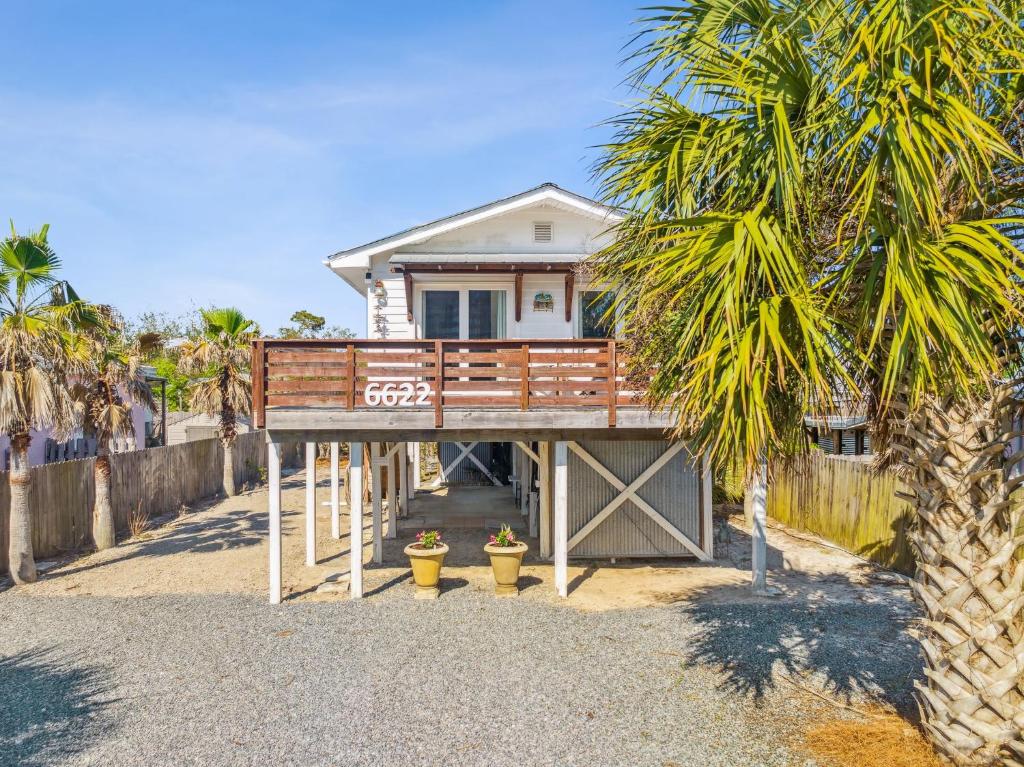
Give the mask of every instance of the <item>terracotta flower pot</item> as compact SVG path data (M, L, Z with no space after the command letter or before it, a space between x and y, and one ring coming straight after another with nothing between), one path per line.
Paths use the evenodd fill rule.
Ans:
M528 549L527 543L518 542L512 546L501 546L486 544L483 549L489 555L495 582L495 595L501 597L518 595L518 580L522 559Z
M415 598L420 599L435 599L440 594L438 585L443 561L450 548L444 542L430 549L425 548L419 543L414 543L405 547L404 552L409 558L414 580L416 585L416 591Z

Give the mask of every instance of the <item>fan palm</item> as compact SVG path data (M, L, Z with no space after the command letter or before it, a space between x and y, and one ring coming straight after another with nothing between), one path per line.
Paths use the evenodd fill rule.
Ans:
M1021 150L1024 67L1020 1L698 0L655 12L635 56L635 83L644 90L636 107L616 120L617 132L598 166L605 196L627 212L617 241L593 262L596 277L614 286L638 372L655 368L650 399L676 413L679 430L723 465L739 460L752 478L761 461L808 450L802 418L847 397L865 398L872 417L876 440L907 479L917 519L913 538L919 561L914 589L926 615L922 636L927 680L917 687L923 722L937 749L956 764L1019 764L1024 757L1024 566L1012 556L1020 544L1021 507L1010 472L1022 455L1009 455L1018 402L1024 276L1015 209L1024 190Z
M251 363L251 342L258 332L257 324L232 307L200 310L203 326L200 334L188 340L181 348L179 366L183 373L195 377L190 386L190 409L219 417L219 436L224 449L223 487L226 496L236 495L234 476L234 444L237 432L237 415L250 413L252 400L249 367Z
M56 437L66 436L75 426L75 412L68 386L69 377L85 371L87 348L82 333L96 327L97 318L91 307L80 299L67 282L58 278L60 261L47 241L48 227L27 235L19 235L12 226L11 234L0 243L0 432L8 436L10 443L10 510L9 571L16 584L34 582L37 576L32 545L32 517L29 502L31 479L28 462L28 451L33 431L48 429Z
M133 406L140 405L153 410L155 405L149 384L142 369L143 357L159 340L155 334L142 334L131 340L126 336L122 322L109 307L102 307L103 326L89 337L90 357L88 371L72 388L72 396L82 414L80 420L85 431L92 434L98 443L94 471L93 540L98 550L114 546L116 531L111 502L110 485L111 472L110 455L116 438L135 438Z

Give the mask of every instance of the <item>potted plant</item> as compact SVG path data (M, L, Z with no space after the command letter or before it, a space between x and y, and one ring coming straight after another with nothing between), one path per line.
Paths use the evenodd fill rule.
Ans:
M514 596L518 595L518 580L522 559L528 549L525 543L517 539L515 534L506 523L496 535L491 535L488 544L483 548L489 556L495 581L495 595L501 597Z
M422 531L416 534L416 542L408 545L404 550L409 559L416 587L415 598L420 599L435 599L440 594L438 586L443 560L450 548L441 541L441 535L439 531L433 531Z

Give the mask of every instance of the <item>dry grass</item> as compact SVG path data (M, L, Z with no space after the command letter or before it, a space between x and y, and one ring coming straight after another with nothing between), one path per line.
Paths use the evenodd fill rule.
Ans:
M128 522L129 532L132 537L138 537L147 529L149 521L149 514L141 509L141 502L130 512Z
M805 746L822 764L831 767L942 767L943 763L938 758L919 730L900 717L890 712L879 711L866 720L833 720L812 729L806 735Z

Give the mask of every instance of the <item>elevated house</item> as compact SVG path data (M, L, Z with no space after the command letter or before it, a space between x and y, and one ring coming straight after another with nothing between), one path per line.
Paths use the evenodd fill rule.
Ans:
M389 534L397 534L395 520L409 504L409 489L417 487L420 444L438 442L442 482L488 482L515 496L538 539L540 557L553 560L557 593L566 596L568 558L667 557L706 561L712 558L711 476L703 456L692 454L685 443L666 440L669 415L648 410L625 381L626 359L616 339L616 323L605 316L609 297L579 269L580 261L610 242L620 217L615 210L549 184L331 255L324 264L366 300L368 338L337 340L261 340L254 343L254 425L267 428L270 443L270 600L281 599L279 446L286 441L351 442L350 488L362 487L362 444L370 442L374 555L379 558L384 525L380 470L402 477L401 487L388 491ZM351 557L351 596L362 596L362 557ZM364 510L359 492L350 499L351 529L361 529ZM315 527L313 494L307 491L307 553Z

